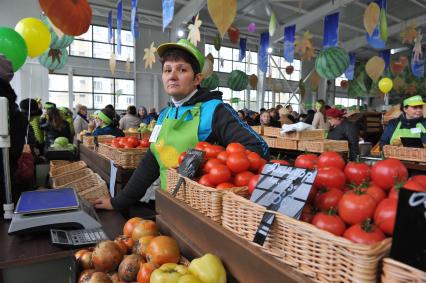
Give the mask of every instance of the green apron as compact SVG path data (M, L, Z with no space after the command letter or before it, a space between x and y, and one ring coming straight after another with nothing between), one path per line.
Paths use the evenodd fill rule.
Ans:
M150 148L154 155L160 167L160 172L161 188L166 191L167 185L167 170L170 168L177 167L179 155L183 152L194 147L199 142L198 137L198 130L200 122L200 109L201 103L197 103L192 109L189 109L184 112L179 119L168 118L169 114L172 108L169 109L162 123L160 132L155 143L151 143ZM185 119L189 113L192 115L192 119L187 121Z
M401 138L399 137L416 138L421 138L421 135L426 133L426 129L425 128L421 123L417 123L415 127L421 130L417 133L414 133L410 130L412 129L401 129L401 120L397 125L397 126L390 140L390 144L392 145L394 140Z

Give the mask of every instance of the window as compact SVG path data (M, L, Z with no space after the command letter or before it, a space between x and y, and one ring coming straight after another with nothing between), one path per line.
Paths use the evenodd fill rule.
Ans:
M358 104L358 99L351 98L347 98L335 97L335 102L333 103L337 106L349 107L353 106L357 106Z
M108 29L107 27L91 25L89 29L86 33L75 38L69 49L69 54L72 56L88 57L102 59L109 59L113 50L116 54L116 59L120 61L125 61L129 58L131 62L134 62L134 44L132 35L130 31L126 30L121 30L121 54L117 54L117 30L113 28L113 33L112 44L108 43Z
M68 75L61 75L49 74L49 101L54 103L59 107L63 106L68 108L69 100Z
M282 92L276 92L275 95L275 105L273 105L272 95L274 95L275 94L271 91L265 91L265 94L264 103L263 107L267 109L274 107L276 107L279 103L280 105L285 106L289 104L292 106L293 110L298 112L300 111L299 102L300 97L299 94L286 93Z
M341 83L341 81L346 80L347 80L347 79L344 73L343 74L335 79L335 86L340 87Z

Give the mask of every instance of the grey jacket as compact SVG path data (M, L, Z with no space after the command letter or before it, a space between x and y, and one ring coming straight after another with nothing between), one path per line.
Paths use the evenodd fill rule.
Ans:
M328 133L327 139L336 140L347 140L349 148L349 158L351 161L355 161L357 156L359 153L359 130L356 125L353 124L345 118L341 124L334 128L331 128Z
M139 117L135 115L127 114L119 120L119 128L123 130L127 130L130 128L138 128L141 122Z

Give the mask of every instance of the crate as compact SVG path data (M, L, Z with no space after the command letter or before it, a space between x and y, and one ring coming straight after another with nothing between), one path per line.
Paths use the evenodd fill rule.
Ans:
M263 134L264 136L273 137L281 137L280 133L281 129L282 128L272 127L263 127Z
M309 130L297 132L298 131L289 132L285 133L284 136L285 138L295 140L324 140L325 138L325 130L319 129L317 130Z
M55 178L65 174L69 174L70 173L87 167L87 164L83 161L79 161L77 162L73 162L66 165L61 166L56 168L50 168L49 175L51 178Z
M263 135L263 126L252 126L250 127L254 130L253 131L260 135Z
M298 141L285 138L276 138L275 141L275 148L285 149L292 150L297 150L298 148Z
M426 283L426 272L415 268L403 263L390 258L385 258L383 261L383 266L381 280L382 283Z
M278 138L275 138L263 136L262 137L266 143L267 143L270 148L275 148L276 139Z
M52 180L52 185L54 188L57 187L62 187L62 186L80 179L86 177L91 174L93 174L93 171L89 168L85 168L75 171L73 171L69 173L63 174L57 177L53 177Z
M95 137L93 136L83 136L83 145L88 146L86 147L91 147L95 145L94 140ZM96 137L98 138L97 139L98 143L104 142L106 141L110 141L115 138L114 136L110 135L100 135Z
M139 139L140 139L141 133L139 132L134 132L124 131L125 137L132 137L130 136L137 137Z
M348 141L327 140L326 138L326 140L318 141L299 141L298 146L298 150L300 151L304 151L317 153L321 153L327 151L344 152L348 152L349 150L348 145Z
M383 147L384 157L389 158L395 158L401 160L409 161L426 162L426 148L415 148L399 146L386 145Z
M310 224L297 220L276 212L270 212L276 215L267 238L263 246L256 245L252 241L260 223L266 208L235 194L224 193L223 200L222 226L252 244L259 247L267 253L271 255L317 282L352 282L375 283L377 280L380 260L390 251L391 239L386 239L381 242L371 245L356 244L344 238L333 235Z

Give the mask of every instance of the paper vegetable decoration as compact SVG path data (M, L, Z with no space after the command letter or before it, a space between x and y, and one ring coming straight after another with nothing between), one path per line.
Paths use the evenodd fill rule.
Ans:
M324 50L320 52L320 53L316 59L315 64L315 68L319 75L322 77L330 80L338 77L345 71L349 64L349 56L347 52L343 49L339 47L331 47Z
M209 77L202 80L201 83L201 87L206 88L210 90L212 90L216 89L219 85L219 78L217 74L216 73L212 73Z
M197 14L196 19L195 17L194 23L189 25L188 28L189 29L188 40L195 46L197 46L197 43L201 40L200 35L200 26L202 25L202 21L200 20L199 19L199 14Z
M380 9L379 5L374 2L371 2L367 7L365 10L364 15L363 21L365 29L371 37L375 28L379 22L380 14Z
M413 50L413 60L416 61L420 60L423 56L422 49L422 38L423 36L420 30L419 30L415 39L415 44Z
M111 53L111 54L109 61L109 65L112 76L115 72L116 66L116 57L115 53Z
M154 42L152 42L149 48L145 48L144 51L144 55L143 59L145 62L145 69L149 68L152 69L153 62L154 64L155 62L155 57L156 47L154 47Z
M68 61L68 53L66 48L62 48L64 49L50 49L44 53L39 57L38 58L39 63L43 66L48 69L50 73L52 73L56 70L62 69L66 64Z
M299 36L296 37L295 46L295 52L301 55L302 57L302 61L304 61L312 59L315 55L315 51L312 42L311 43L312 37L312 33L311 35L309 31L306 31L301 37Z
M213 72L213 60L211 60L209 56L206 56L203 68L201 74L202 78L208 78Z
M417 25L417 24L413 22L412 21L409 25L401 29L400 35L402 40L402 43L405 44L412 44L414 41L417 35L417 29L416 31Z
M227 86L232 90L236 91L240 91L246 89L248 82L248 76L243 72L239 70L235 70L230 73L230 74L227 81Z
M240 33L239 29L234 26L231 26L228 30L228 35L231 42L235 44L238 43L240 37Z
M249 76L249 83L252 89L255 90L257 88L258 78L255 74L253 74Z
M208 9L209 13L212 20L215 24L220 34L222 39L225 33L231 25L236 15L237 9L237 0L207 0Z
M277 20L276 16L274 12L271 12L271 15L269 25L269 35L272 37L275 33L277 25Z
M125 69L128 75L129 73L130 75L131 69L131 65L129 56L126 61L125 68Z
M367 74L373 81L377 81L383 73L383 72L385 69L385 62L382 58L377 56L373 56L373 57L369 59L365 66L365 69Z

